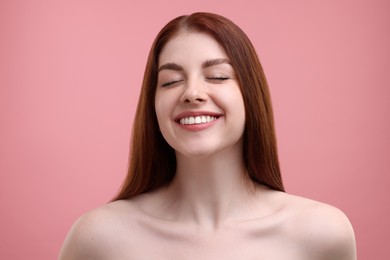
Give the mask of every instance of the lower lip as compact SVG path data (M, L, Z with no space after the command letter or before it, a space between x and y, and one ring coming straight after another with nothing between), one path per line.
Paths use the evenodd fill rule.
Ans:
M215 120L207 123L195 124L186 124L186 125L178 123L177 124L182 128L189 131L199 131L204 130L210 127L216 123L221 117L219 117Z

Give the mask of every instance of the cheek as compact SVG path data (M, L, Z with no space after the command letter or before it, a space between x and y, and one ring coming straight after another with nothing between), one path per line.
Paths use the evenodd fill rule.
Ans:
M158 123L160 128L161 128L161 119L163 112L162 110L163 108L162 104L161 99L158 94L156 94L155 103L155 111Z
M234 92L233 96L231 97L230 102L231 104L235 104L232 106L235 114L235 119L237 124L244 128L245 126L246 117L245 106L241 91L238 88L238 90Z
M163 95L157 93L156 95L155 102L155 111L160 129L163 129L164 127L164 122L167 122L168 119L169 121L171 117L170 108L171 110L170 106L171 102Z
M245 120L245 107L243 98L240 90L238 87L231 91L230 91L228 95L226 96L225 101L229 107L233 109L234 112L237 116L242 117L243 120Z
M236 107L239 112L245 121L245 106L242 94L238 86L233 97L235 99L235 103L237 107Z
M159 130L165 140L169 143L170 136L171 134L170 125L170 121L171 115L168 101L160 96L156 95L155 102L155 111L157 119Z

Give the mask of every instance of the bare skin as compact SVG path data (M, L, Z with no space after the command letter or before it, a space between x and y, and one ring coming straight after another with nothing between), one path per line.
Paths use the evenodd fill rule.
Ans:
M224 62L207 67L205 61L222 61L227 58L223 50L214 39L203 33L183 32L169 41L161 53L159 65L174 64L175 70L161 70L156 96L156 112L161 132L166 140L176 150L177 170L172 183L155 191L143 194L127 200L111 202L84 215L75 223L67 237L60 254L60 260L95 259L217 259L326 260L356 260L355 240L352 227L345 215L339 210L331 206L267 188L248 180L242 156L242 140L245 118L243 101L232 68ZM200 127L184 126L176 120L178 115L195 111L206 113L218 113L218 118ZM226 79L220 80L221 75Z
M92 211L81 217L76 223L70 232L61 252L60 259L263 259L320 260L324 259L341 260L349 260L356 259L354 238L353 231L349 222L343 213L333 207L309 200L279 192L272 191L259 186L254 197L259 197L258 203L254 203L248 208L242 211L238 208L231 218L223 220L214 225L206 221L202 224L195 216L191 218L191 210L183 204L181 197L169 197L167 189L148 194L142 195L132 200L113 202Z

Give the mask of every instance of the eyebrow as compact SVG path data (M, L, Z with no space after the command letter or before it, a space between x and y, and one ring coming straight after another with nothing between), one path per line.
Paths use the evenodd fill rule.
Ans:
M214 66L222 64L227 64L231 65L231 64L230 60L223 58L216 58L218 59L207 60L202 63L202 67L203 69ZM164 64L158 68L158 72L162 71L163 70L167 70L182 71L184 70L183 67L175 63L171 62Z
M219 58L217 59L207 60L202 63L202 67L203 69L206 68L222 64L227 64L231 65L231 64L230 60L223 58Z
M167 70L182 71L184 70L183 67L175 63L169 62L171 63L167 63L159 67L158 72L162 71L163 70Z

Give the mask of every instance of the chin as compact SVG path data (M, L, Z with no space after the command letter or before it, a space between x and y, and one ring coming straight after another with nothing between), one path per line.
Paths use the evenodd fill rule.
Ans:
M176 151L176 155L180 155L185 157L187 158L200 159L212 156L214 153L215 155L215 151L211 151L208 149L193 149L189 150L181 151Z
M176 156L181 156L190 159L209 159L218 157L218 155L224 156L224 158L226 158L225 156L230 153L236 153L238 148L241 152L242 151L240 146L216 147L204 146L192 147L186 147L186 149L175 149L176 153Z

